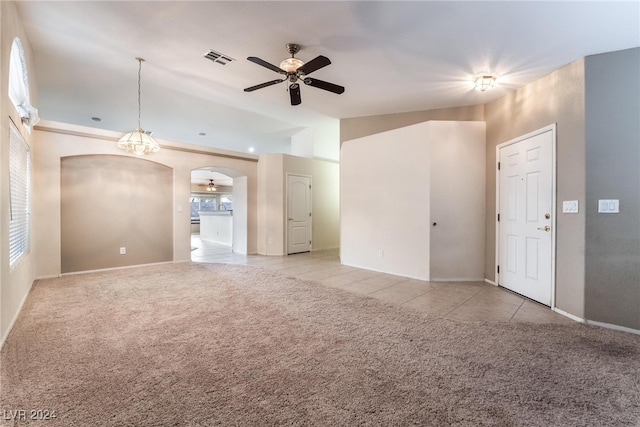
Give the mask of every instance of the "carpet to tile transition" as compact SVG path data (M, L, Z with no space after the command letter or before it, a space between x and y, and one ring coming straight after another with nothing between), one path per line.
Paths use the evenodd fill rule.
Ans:
M252 425L521 426L640 426L640 336L581 325L552 325L493 323L466 323L442 319L257 267L183 263L68 276L36 282L0 356L0 413L3 425L76 426ZM55 412L52 420L30 420L37 410Z

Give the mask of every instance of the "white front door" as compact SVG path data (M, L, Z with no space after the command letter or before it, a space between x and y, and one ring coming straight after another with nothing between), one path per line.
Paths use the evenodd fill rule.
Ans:
M291 175L287 175L287 239L288 243L287 248L287 253L291 254L303 252L309 252L311 249L311 178L307 176Z
M499 169L498 174L498 261L498 284L513 291L549 306L552 305L553 271L553 228L554 224L553 193L553 152L555 144L555 127L550 127L498 146Z

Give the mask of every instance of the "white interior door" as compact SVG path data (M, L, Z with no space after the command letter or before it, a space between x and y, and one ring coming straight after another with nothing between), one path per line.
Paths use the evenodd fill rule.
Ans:
M545 128L545 131L533 134L498 147L499 156L498 187L499 200L498 207L499 218L498 227L498 236L499 267L498 284L551 307L553 284L553 229L554 223L553 196L553 152L555 133L554 128Z
M291 254L303 252L309 252L311 249L311 226L312 222L311 211L311 178L307 176L291 175L287 175L287 253Z

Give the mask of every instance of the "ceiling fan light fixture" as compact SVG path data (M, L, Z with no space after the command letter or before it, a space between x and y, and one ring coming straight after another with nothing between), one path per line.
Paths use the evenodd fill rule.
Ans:
M490 75L483 75L475 78L474 83L475 89L483 92L491 88L495 87L496 83L497 77Z
M138 78L138 128L134 131L125 134L118 142L117 146L124 151L138 155L144 155L157 152L160 148L159 144L147 133L140 127L141 107L141 66L144 59L140 57L136 57L136 59L139 63Z
M337 94L342 94L345 89L344 87L317 79L305 77L308 75L331 64L331 61L326 56L320 55L306 63L293 56L300 50L300 46L294 43L290 43L285 46L291 57L284 60L277 66L254 56L247 57L247 60L273 71L285 77L258 84L244 89L244 92L250 92L288 81L290 98L292 106L299 105L301 101L299 80L307 85L331 92Z
M289 58L286 58L279 64L279 68L288 73L290 72L294 72L299 68L305 64L303 61L297 58L293 57Z
M212 179L210 179L207 187L207 191L213 192L217 191L217 189L214 184L214 180Z

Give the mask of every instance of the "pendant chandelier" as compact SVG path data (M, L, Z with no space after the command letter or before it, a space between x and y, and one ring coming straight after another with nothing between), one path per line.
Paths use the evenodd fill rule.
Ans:
M158 143L148 134L142 129L140 124L141 110L141 66L144 59L140 57L136 57L136 59L139 63L138 78L138 128L134 131L125 134L118 142L118 147L130 153L141 155L150 154L159 151L160 147Z

